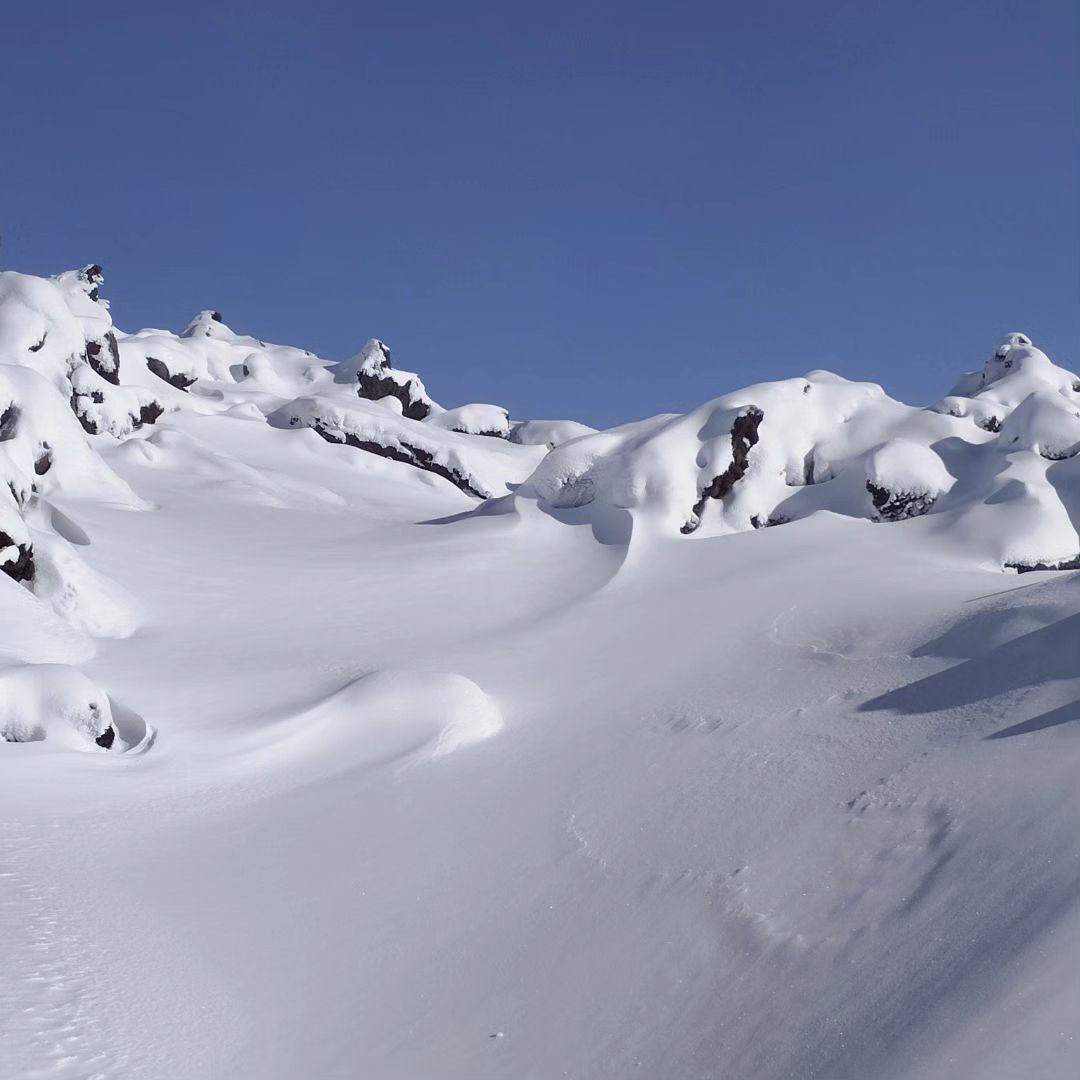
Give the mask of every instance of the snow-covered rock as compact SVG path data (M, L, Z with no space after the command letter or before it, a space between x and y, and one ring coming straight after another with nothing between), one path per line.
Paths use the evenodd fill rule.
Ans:
M58 664L17 665L0 671L0 742L33 742L48 739L75 749L118 749L109 696L76 668Z
M389 348L382 341L373 338L366 343L361 352L335 369L335 378L346 382L355 381L357 394L362 398L373 401L392 400L406 419L424 420L434 411L441 411L440 407L430 398L418 374L394 368Z
M8 271L0 272L0 363L30 367L46 377L66 396L84 428L91 434L104 433L122 438L161 415L162 406L153 394L139 387L121 384L119 346L106 303L97 295L102 279L100 267L92 266L79 271L65 272L52 281Z
M553 449L514 497L561 509L595 506L602 516L612 507L630 512L637 527L648 532L721 534L792 522L822 511L882 522L945 514L935 527L950 531L981 564L1027 569L1071 565L1080 553L1080 538L1070 512L1075 482L1067 462L1080 448L1080 381L1054 364L1022 334L1009 334L994 349L983 371L966 376L941 404L926 410L892 400L876 385L851 382L825 372L812 372L804 378L753 386L710 402L684 415L656 417L607 431L584 435Z
M535 448L512 445L501 440L479 438L404 417L373 402L354 397L320 397L297 398L270 415L269 420L274 427L311 428L328 442L346 445L432 473L448 481L465 494L482 499L507 493L510 484L522 482L543 453Z

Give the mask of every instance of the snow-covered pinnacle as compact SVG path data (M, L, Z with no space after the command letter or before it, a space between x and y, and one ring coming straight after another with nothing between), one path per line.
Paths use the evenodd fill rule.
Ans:
M417 374L392 368L391 350L379 339L370 339L356 357L342 365L342 373L355 372L358 396L368 400L393 402L404 417L414 420L424 420L435 410L441 411L428 395L423 383Z
M180 334L180 338L209 337L227 340L235 336L231 330L224 322L220 313L210 309L205 309L195 315Z
M89 264L79 269L66 271L55 276L54 280L67 292L75 291L80 292L92 302L100 305L107 310L110 302L100 297L100 288L105 281L102 267L98 264Z

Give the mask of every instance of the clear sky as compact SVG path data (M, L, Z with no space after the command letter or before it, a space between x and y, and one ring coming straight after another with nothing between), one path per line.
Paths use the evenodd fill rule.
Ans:
M1065 366L1080 367L1080 6L1073 0L897 2L489 2L79 2L4 4L0 29L2 265L41 274L100 261L118 325L180 328L197 308L217 307L235 329L342 358L378 335L445 405L494 400L521 416L571 416L602 425L689 406L742 385L822 367L883 383L893 395L924 403L944 395L958 370L978 366L1000 332L1023 329Z

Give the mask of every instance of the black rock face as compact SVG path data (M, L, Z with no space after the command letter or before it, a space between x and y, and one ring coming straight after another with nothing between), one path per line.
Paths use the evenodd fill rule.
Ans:
M110 749L115 741L116 732L114 726L110 724L101 734L96 737L95 742L97 745L105 749Z
M96 421L92 419L88 416L86 411L88 399L85 395L76 394L73 390L70 400L70 405L75 415L86 432L91 435L98 434L99 430Z
M894 492L868 480L866 485L879 519L885 521L896 521L922 515L931 509L938 496L928 493Z
M773 527L789 523L790 519L782 515L775 515L764 518L758 515L751 516L751 524L754 530Z
M35 571L32 545L15 545L11 537L4 532L0 530L0 548L11 546L16 546L19 554L15 560L4 563L0 568L5 573L17 581L33 582Z
M737 481L744 476L749 466L749 451L759 440L758 430L764 418L763 410L751 405L734 422L731 433L732 451L732 461L722 474L715 477L702 491L700 497L693 507L690 519L679 530L685 535L692 533L699 527L701 515L708 499L721 499L731 491Z
M397 446L389 446L361 439L352 434L333 431L316 422L312 426L313 430L329 443L345 444L381 457L401 462L442 477L466 494L479 499L486 499L490 495L474 485L471 478L436 462L429 452L421 448L404 444Z
M52 466L52 457L51 448L47 442L42 442L34 463L34 471L36 475L41 476L46 474Z
M1038 571L1075 570L1080 569L1080 554L1074 557L1056 562L1047 563L1043 562L1005 562L1005 568L1015 570L1019 573Z
M509 433L496 430L466 431L468 430L458 427L452 427L448 430L458 433L478 437L494 438L508 440L509 438Z
M412 376L400 382L385 373L393 368L390 350L382 341L375 341L378 352L369 357L357 372L359 398L370 400L380 400L390 396L395 398L402 404L402 414L409 419L421 421L427 418L431 411L430 404Z
M90 299L96 303L99 299L99 287L104 281L103 268L97 264L91 264L79 270L78 275L79 279L92 287L88 293Z
M101 340L87 340L85 347L86 358L92 369L105 380L115 385L119 385L119 371L120 359L118 345L115 335L111 331L106 333Z
M18 427L18 423L20 415L20 411L18 407L15 403L11 403L0 415L0 442L7 441L15 437Z
M149 370L159 378L180 390L186 391L196 380L184 374L171 374L166 364L158 358L148 356L146 362Z
M141 407L137 423L137 426L154 423L164 412L163 406L155 400Z
M400 383L387 376L361 371L358 374L358 397L369 400L379 400L390 396L398 398L402 405L402 414L407 418L419 421L426 419L430 413L430 406L414 392L412 382Z

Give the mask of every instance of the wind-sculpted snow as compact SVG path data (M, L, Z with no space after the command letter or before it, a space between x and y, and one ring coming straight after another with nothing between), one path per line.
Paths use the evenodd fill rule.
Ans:
M251 754L261 767L281 769L295 781L299 770L325 775L388 762L439 758L495 736L503 726L502 714L493 700L472 681L457 674L399 671L377 671L357 678L313 706L267 727L242 750Z
M100 266L49 279L0 274L0 850L0 1075L165 1080L393 1077L752 1077L756 1080L1074 1076L1080 917L1079 578L1039 572L1021 582L1000 572L1080 566L1080 398L1074 378L1015 333L934 408L909 408L874 386L820 372L732 392L689 411L597 431L573 421L516 419L498 404L439 405L377 340L343 363L234 331L217 309L199 312L183 330L117 330L103 298Z

